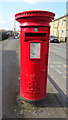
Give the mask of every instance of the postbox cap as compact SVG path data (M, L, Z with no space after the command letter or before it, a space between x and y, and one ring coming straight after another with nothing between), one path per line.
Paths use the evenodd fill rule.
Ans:
M20 22L22 26L24 26L30 24L30 26L33 26L35 24L32 24L32 21L34 23L38 23L36 24L35 25L40 25L41 23L42 27L45 23L46 21L48 25L50 21L51 22L54 18L55 14L51 12L47 11L39 10L29 10L31 11L26 11L15 14L15 19L19 22ZM31 23L29 23L30 21ZM23 23L24 23L24 24L23 25Z
M41 20L41 17L47 17L53 19L54 19L55 14L51 12L47 11L39 10L29 10L31 11L26 11L15 14L15 19L17 20L23 18L21 19L28 17L39 17L39 15Z

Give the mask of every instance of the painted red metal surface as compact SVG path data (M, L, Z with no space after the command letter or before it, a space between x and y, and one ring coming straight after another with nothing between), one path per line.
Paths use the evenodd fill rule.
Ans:
M20 22L20 40L20 95L27 100L32 101L36 100L35 101L43 99L46 95L47 78L48 64L48 59L49 43L50 27L49 22L51 22L55 15L54 13L46 11L35 10L33 11L27 11L19 13L18 12L15 16L15 19L19 22ZM34 50L35 49L31 47L34 47L36 48L34 52ZM33 46L30 47L30 45L31 45ZM37 54L36 51L36 49L37 50ZM40 53L38 53L39 52L40 50ZM32 55L31 57L29 56ZM34 53L31 53L32 52Z

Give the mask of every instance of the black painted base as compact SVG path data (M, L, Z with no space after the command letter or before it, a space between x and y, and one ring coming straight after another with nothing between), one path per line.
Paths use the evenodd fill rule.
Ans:
M26 102L33 104L38 104L43 103L45 98L38 100L30 100L26 99L21 96L22 100L24 100Z

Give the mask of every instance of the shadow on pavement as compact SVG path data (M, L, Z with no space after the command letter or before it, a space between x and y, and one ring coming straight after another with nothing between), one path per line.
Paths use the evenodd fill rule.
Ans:
M17 57L17 53L14 51L3 50L2 53L2 113L3 115L1 116L5 118L9 115L10 116L14 115L15 117L17 105L16 97L19 91L19 65Z

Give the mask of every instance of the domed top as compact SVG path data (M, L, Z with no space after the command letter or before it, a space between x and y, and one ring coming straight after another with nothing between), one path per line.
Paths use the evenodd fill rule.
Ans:
M31 11L26 11L15 14L15 18L16 20L26 17L33 17L34 16L39 17L37 16L44 17L49 17L53 19L54 19L55 14L51 12L47 11L37 10L29 10Z
M41 26L39 25L44 26L46 22L46 26L49 26L49 22L51 22L54 18L55 14L51 12L39 10L32 10L30 11L26 11L15 14L15 18L19 23L20 21L20 27L23 26Z

